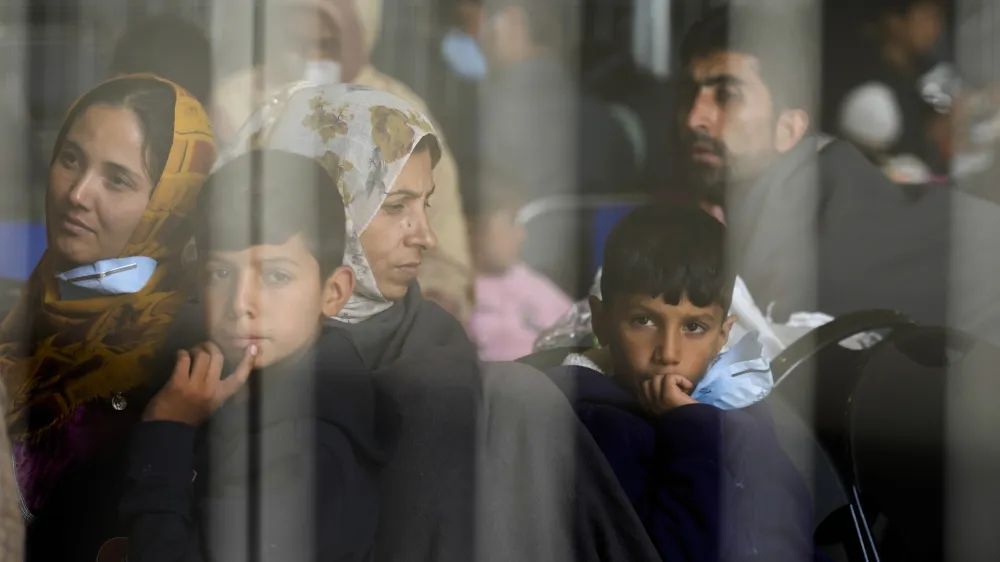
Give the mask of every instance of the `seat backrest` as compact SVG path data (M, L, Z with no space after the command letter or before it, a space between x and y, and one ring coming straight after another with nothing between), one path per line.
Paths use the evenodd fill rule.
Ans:
M842 341L867 332L878 332L886 335L911 324L907 317L894 311L874 310L846 315L816 329L793 343L772 361L772 369L776 383L774 393L780 396L813 430L843 476L850 474L851 469L847 450L847 410L849 399L860 377L861 369L871 350L853 350L840 345Z
M961 548L973 548L977 556L959 559L1000 559L1000 544L992 531L973 540L957 541L945 535L960 520L977 527L1000 516L1000 456L995 433L1000 390L995 370L1000 363L1000 349L965 334L942 328L914 328L898 332L872 352L852 397L849 414L850 448L854 479L866 510L881 513L888 523L880 549L884 560L940 560L945 558L944 544L955 542ZM992 558L981 557L981 548L991 548ZM958 502L959 496L973 502Z
M616 225L627 215L639 205L635 203L620 203L603 207L590 214L590 230L591 250L589 258L590 271L593 276L603 263L604 248L608 237Z
M642 204L648 200L648 196L640 194L590 195L565 194L543 197L529 202L519 210L517 219L525 228L526 236L521 256L527 264L550 278L574 299L583 297L589 288L596 268L594 260L599 250L593 246L599 242L603 244L603 239L616 221L616 212Z
M832 459L811 428L781 396L772 393L766 400L772 414L776 432L783 448L803 477L813 499L814 520L817 526L849 503L849 495Z

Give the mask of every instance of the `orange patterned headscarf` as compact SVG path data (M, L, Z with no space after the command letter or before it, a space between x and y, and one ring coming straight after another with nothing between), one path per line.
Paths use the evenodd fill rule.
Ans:
M150 365L166 337L176 311L185 300L181 253L191 237L190 217L200 188L215 161L216 149L208 116L198 100L175 84L151 75L132 75L111 80L143 78L169 84L175 92L173 140L165 166L141 220L119 257L142 256L157 260L157 268L144 288L137 293L72 300L60 300L53 257L44 255L26 285L18 302L0 326L0 375L11 399L6 421L13 441L36 440L45 432L64 423L80 405L97 400L107 400L141 387L154 367Z

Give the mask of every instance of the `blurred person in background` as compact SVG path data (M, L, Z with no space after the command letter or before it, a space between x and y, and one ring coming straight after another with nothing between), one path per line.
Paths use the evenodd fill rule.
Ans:
M831 111L835 112L857 87L874 80L891 89L895 96L901 118L900 131L886 151L889 155L911 155L924 162L937 174L948 174L948 161L935 137L936 129L947 117L940 113L925 90L926 78L940 61L940 48L946 16L943 0L877 0L866 3L860 15L868 21L861 34L853 29L840 29L838 33L853 39L853 43L839 50L831 64L837 68L823 71L838 75L824 92ZM836 122L836 114L830 113L823 118L828 126ZM858 26L856 19L849 25Z
M479 40L484 22L482 0L439 0L438 7L442 19L441 30L440 59L433 59L431 71L436 73L436 78L431 85L433 93L427 100L434 114L440 121L458 162L474 161L478 158L480 89L489 71L486 55ZM463 182L467 178L465 170L459 170Z
M469 323L469 332L479 351L480 359L487 361L511 361L529 355L540 332L554 323L573 306L570 298L550 280L522 262L520 257L525 238L523 226L517 223L517 211L524 204L523 189L512 179L501 173L487 171L481 177L481 181L463 194L476 273L476 305Z
M901 133L901 112L895 94L891 88L880 82L867 82L853 89L844 99L839 109L838 131L843 138L852 142L876 164L886 156L886 152L895 144Z
M11 402L5 420L12 441L14 465L27 528L25 561L94 561L103 543L120 535L118 506L128 465L126 441L150 394L150 366L158 363L173 316L186 300L188 283L181 265L181 252L191 237L189 218L199 190L216 156L209 120L201 104L178 85L147 75L115 78L89 91L70 109L54 145L45 209L48 249L33 272L17 304L0 325L0 372Z
M480 40L490 63L490 75L483 97L481 147L485 167L508 171L522 182L531 197L555 194L614 191L628 178L634 164L630 145L624 131L603 103L581 92L571 66L576 55L574 32L574 13L580 9L573 0L486 0Z
M426 106L420 98L401 82L378 71L369 61L381 31L382 0L286 0L286 31L283 35L289 60L299 60L301 73L297 76L285 76L284 82L300 80L315 84L353 83L392 93L425 110ZM442 162L434 169L436 192L430 219L441 243L426 256L420 272L421 287L427 297L439 303L462 321L467 319L472 307L473 283L466 228L461 205L457 167L446 141L443 141ZM225 80L218 90L214 105L222 123L219 134L224 139L230 138L249 117L254 107L253 100L262 100L283 83L266 85L264 69L251 69L236 74ZM269 69L275 74L284 69Z
M840 135L851 142L895 184L923 186L934 183L947 183L947 177L935 175L927 164L916 155L908 153L893 154L892 149L902 132L902 115L895 93L891 88L880 82L868 82L857 87L845 97L840 109L839 122Z
M935 66L940 60L940 47L946 22L945 8L943 0L884 0L874 3L878 55L871 59L876 64L871 70L873 77L882 80L897 92L902 114L903 130L893 150L897 154L913 154L928 164L934 172L944 174L948 172L947 154L942 151L935 134L942 121L947 120L924 90L925 77L935 70Z
M480 41L487 55L491 71L481 97L479 131L479 158L484 168L503 172L524 186L527 201L549 196L572 196L584 193L613 193L631 184L635 171L635 161L630 141L621 125L613 118L609 108L597 99L582 93L573 69L576 55L575 16L580 9L575 0L492 0L486 2ZM583 294L589 282L582 274L585 266L582 226L577 218L562 215L551 219L537 231L532 231L532 242L525 247L525 261L555 281L563 291L575 296Z
M952 175L960 188L995 202L1000 202L1000 185L995 180L996 164L1000 155L1000 57L1000 7L991 0L964 1L956 12L960 19L956 22L955 45L958 66L961 73L961 90L953 106L952 137L954 156L952 163Z
M680 51L690 90L681 124L696 182L710 199L724 203L735 265L758 303L780 323L796 311L817 311L836 316L864 309L897 309L919 322L944 325L949 322L993 341L1000 341L1000 288L989 282L1000 268L992 248L1000 237L1000 209L949 190L930 190L917 200L890 182L850 144L817 135L811 123L811 82L801 77L811 66L809 43L795 23L779 14L752 8L717 9L689 30ZM951 271L951 254L978 257L960 270ZM961 308L948 309L951 294L963 294Z
M127 30L116 43L110 69L111 75L140 74L153 74L174 82L182 86L203 104L207 106L211 100L212 88L213 58L211 44L204 31L196 24L183 18L171 15L157 15L144 20Z
M482 12L482 4L480 0L447 0L443 8L450 23L444 34L441 45L441 54L443 59L454 73L466 80L476 82L483 80L489 72L486 57L477 39L480 34L483 23Z

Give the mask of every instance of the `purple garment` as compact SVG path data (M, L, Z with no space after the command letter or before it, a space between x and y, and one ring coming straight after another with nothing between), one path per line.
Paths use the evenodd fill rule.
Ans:
M113 452L124 448L133 425L138 419L139 408L129 408L124 411L115 411L105 401L97 401L79 406L70 420L60 427L49 431L43 440L36 443L18 442L13 447L19 489L25 505L31 512L36 512L46 505L61 482L69 475Z

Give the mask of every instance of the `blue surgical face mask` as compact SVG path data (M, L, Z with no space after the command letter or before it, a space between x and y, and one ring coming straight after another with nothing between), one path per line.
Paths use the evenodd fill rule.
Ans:
M56 276L58 281L61 298L69 300L86 298L98 295L116 295L136 293L145 287L157 266L156 260L146 257L129 257L123 258L104 260L91 264L78 267Z
M746 335L731 349L719 355L691 395L697 402L714 406L724 410L742 409L762 400L769 394L773 387L773 379L769 362L761 356L763 349L757 338L757 332L751 332Z
M487 60L480 46L474 37L456 29L447 31L442 43L442 56L451 68L458 74L470 80L480 80L486 76L488 72Z

